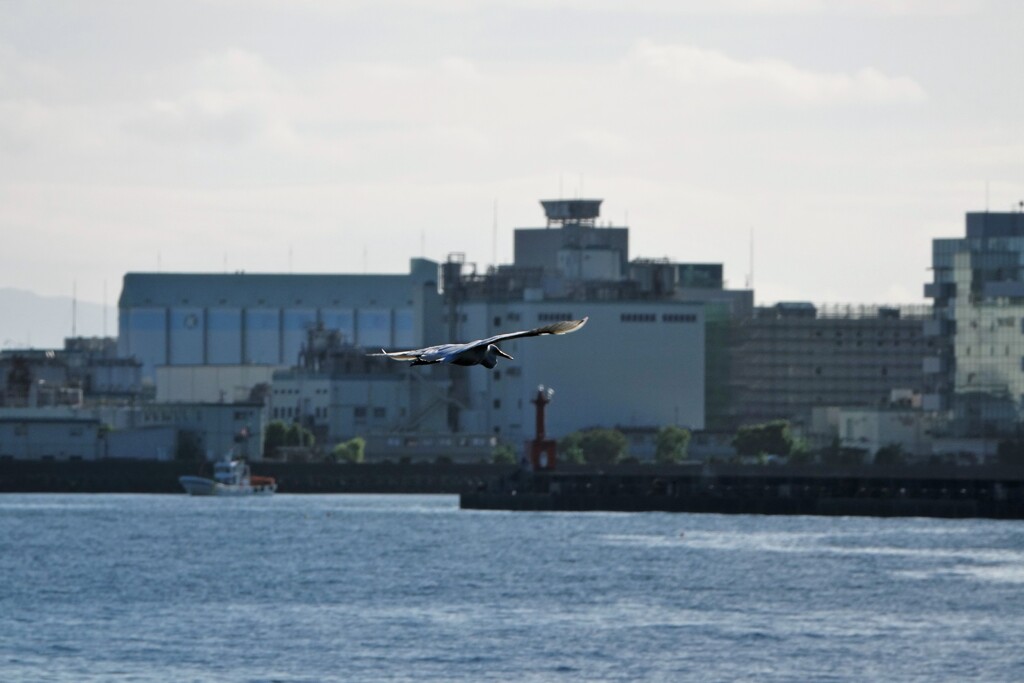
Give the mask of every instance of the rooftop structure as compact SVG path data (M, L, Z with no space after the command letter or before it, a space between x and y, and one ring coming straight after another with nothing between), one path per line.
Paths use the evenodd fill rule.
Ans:
M558 200L541 200L548 222L548 227L571 225L586 225L593 227L600 214L600 206L603 200L599 199L578 199L568 200L560 199Z

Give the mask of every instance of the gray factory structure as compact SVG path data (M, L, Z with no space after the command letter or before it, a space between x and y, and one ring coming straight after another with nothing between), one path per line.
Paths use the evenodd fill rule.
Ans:
M727 319L751 313L753 292L724 290L721 265L630 259L628 228L598 226L600 200L543 201L547 225L515 230L515 262L482 272L455 253L444 264L415 258L407 275L307 275L128 273L119 304L119 352L141 360L144 378L160 401L209 401L243 399L260 383L270 383L269 419L299 420L330 443L361 435L373 446L446 448L457 442L489 448L499 441L517 444L532 436L530 399L541 384L555 388L561 410L551 411L550 428L554 434L597 426L617 427L643 435L669 424L702 431L706 425L706 317ZM514 340L504 347L513 357L489 372L479 368L419 367L364 356L370 350L418 347L449 340L467 340L587 315L590 320L582 332L567 337Z
M786 418L802 429L811 429L813 409L827 404L878 410L924 392L927 307L853 307L826 309L798 303L755 308L751 289L727 289L722 264L681 262L631 256L628 226L601 225L599 199L543 200L544 225L514 229L514 262L482 269L455 252L442 263L414 258L406 275L131 274L126 275L120 303L119 351L141 360L144 378L160 402L244 400L259 383L269 385L269 418L302 422L328 443L361 435L379 450L419 449L426 456L460 445L518 444L531 436L531 399L540 384L555 388L558 404L548 418L553 435L598 426L619 428L629 435L638 453L648 449L657 429L667 425L724 433L753 422ZM515 340L505 349L515 358L489 372L478 368L418 367L365 357L367 350L409 348L452 340L466 340L586 315L590 319L584 331L567 337Z
M439 294L437 290L438 264L424 259L413 259L408 275L365 275L134 273L126 274L119 303L119 354L141 360L145 379L155 380L157 367L288 366L296 364L310 327L318 324L341 333L348 344L369 348L419 345L438 331Z
M632 256L628 228L600 222L601 199L543 200L544 224L514 229L514 262L481 268L454 252L443 263L417 257L402 274L128 273L119 303L118 359L97 367L135 368L128 394L134 405L215 407L219 405L266 406L256 421L248 411L234 427L282 419L309 427L324 447L358 436L366 438L368 460L485 459L500 442L518 449L532 434L533 399L539 386L554 388L556 405L548 413L548 432L555 437L591 427L617 428L629 437L631 456L650 458L657 429L672 424L695 431L694 446L711 453L742 426L784 418L814 447L834 442L869 454L898 441L911 452L937 453L936 437L993 440L1017 434L1024 397L1024 219L1021 214L968 213L966 237L934 240L934 281L924 287L935 306L818 306L798 301L755 307L752 290L727 288L722 265ZM502 347L514 357L492 369L409 365L366 353L474 339L586 315L588 326L571 336L513 340ZM7 406L42 404L42 379L54 377L53 357L7 353ZM152 429L171 427L164 410L153 412ZM0 412L13 430L17 416Z

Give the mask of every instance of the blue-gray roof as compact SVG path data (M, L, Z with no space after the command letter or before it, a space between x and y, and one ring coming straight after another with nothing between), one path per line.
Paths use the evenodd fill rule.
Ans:
M347 274L213 273L126 273L118 307L127 308L150 306L254 306L285 307L298 306L321 307L375 304L395 306L404 306L412 303L415 290L437 282L437 262L413 258L409 274Z

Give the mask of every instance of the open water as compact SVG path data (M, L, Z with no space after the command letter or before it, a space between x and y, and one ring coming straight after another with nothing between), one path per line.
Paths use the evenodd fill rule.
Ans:
M962 520L734 516L681 514L515 513L459 511L455 496L277 496L267 499L206 499L177 495L4 495L0 497L0 681L600 681L1024 681L1024 523Z

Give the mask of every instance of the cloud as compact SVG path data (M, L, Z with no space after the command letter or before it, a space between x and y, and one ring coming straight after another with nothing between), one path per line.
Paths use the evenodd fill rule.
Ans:
M9 101L26 97L40 91L53 91L58 89L53 86L62 80L58 71L52 67L29 60L10 46L0 43L0 101Z
M286 77L268 65L259 55L239 49L228 49L205 55L182 66L147 75L148 91L155 94L133 105L134 109L125 116L124 130L163 144L172 145L192 144L199 145L215 144L233 146L258 141L271 141L275 138L290 138L292 134L280 106Z
M715 15L719 16L824 15L926 16L961 15L979 11L979 0L719 0L715 3L704 0L647 0L640 6L627 7L628 11L661 15ZM334 0L201 0L206 5L250 9L255 6L265 9L301 9L327 15L346 15L368 8L386 8L392 12L423 10L425 4L418 0L349 0L345 2ZM578 12L620 14L624 12L622 0L504 0L487 3L488 8L536 12L566 10ZM480 14L483 4L470 0L435 0L429 4L430 11L448 15Z
M803 69L784 61L772 59L742 60L718 51L687 45L664 45L642 40L633 49L623 64L625 68L641 76L659 78L682 87L698 88L715 93L726 99L768 99L781 103L818 106L856 104L916 104L928 99L924 88L910 78L889 76L867 66L853 73L826 73Z

